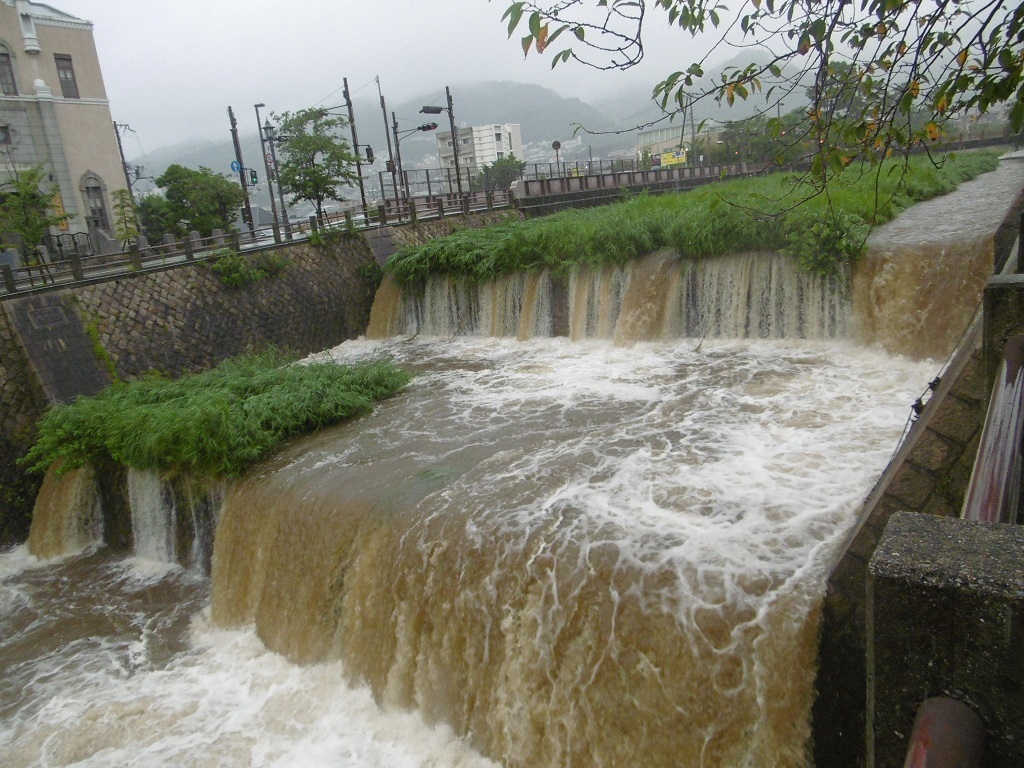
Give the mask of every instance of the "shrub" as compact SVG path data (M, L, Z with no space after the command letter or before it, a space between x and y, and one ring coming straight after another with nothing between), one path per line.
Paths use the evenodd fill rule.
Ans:
M290 364L274 352L227 360L213 370L175 380L154 376L128 383L117 383L94 396L50 409L39 422L37 440L21 463L31 471L44 472L56 459L63 459L62 472L88 463L112 460L133 468L216 476L236 476L288 438L368 412L375 402L399 392L412 377L385 360L348 366L330 363Z
M834 182L826 198L805 181L788 173L710 184L688 192L654 196L640 194L603 207L565 211L545 217L512 222L484 229L459 231L450 236L398 251L384 268L403 286L417 286L434 274L484 281L504 273L547 267L561 272L581 262L594 266L615 265L660 248L673 248L687 258L702 258L751 250L772 250L792 255L805 270L828 274L861 254L871 227L881 224L916 202L948 192L960 182L997 167L998 155L992 151L951 155L937 166L926 157L913 158L906 167L900 162L849 168Z
M291 264L291 260L286 256L272 252L259 252L250 257L228 249L222 249L211 254L209 264L211 269L226 288L240 288L258 281L278 275Z

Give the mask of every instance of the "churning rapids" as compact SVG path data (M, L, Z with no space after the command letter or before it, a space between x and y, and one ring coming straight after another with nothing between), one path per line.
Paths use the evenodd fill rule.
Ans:
M325 354L340 361L387 354L419 374L407 391L364 418L295 443L227 494L217 535L212 581L180 567L93 551L44 565L19 549L0 557L0 743L7 765L480 766L495 760L510 766L796 766L805 764L815 657L816 608L831 561L861 502L896 445L913 400L936 367L839 341L679 340L624 348L603 341L462 339L348 342Z
M434 283L412 304L385 285L379 293L370 332L394 338L348 342L320 356L344 361L386 355L419 374L407 390L363 418L296 441L242 480L203 499L165 489L153 474L129 475L135 555L126 558L94 545L58 560L38 561L22 548L0 555L0 753L6 766L243 766L595 768L795 768L808 765L819 604L829 572L867 494L895 449L913 403L938 366L881 351L879 343L918 359L946 355L971 314L992 265L992 238L977 247L927 240L935 224L921 218L915 230L932 245L908 255L882 232L859 282L807 279L771 256L749 254L690 265L657 253L620 271L582 272L561 283L542 274L507 278L477 291ZM942 221L1001 219L999 204L1020 192L1023 164L1004 163L999 171L962 187L958 212L943 208ZM94 536L95 524L48 509L36 516L43 552ZM87 485L69 486L63 497L94 511ZM186 497L192 518L177 528L167 506Z

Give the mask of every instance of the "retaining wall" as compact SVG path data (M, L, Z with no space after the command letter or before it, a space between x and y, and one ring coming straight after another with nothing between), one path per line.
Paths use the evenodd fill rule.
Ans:
M378 267L399 247L426 242L461 229L487 227L521 215L512 210L478 212L352 234L337 230L326 235L324 245L314 246L304 241L262 251L285 257L289 263L281 273L238 288L226 288L208 262L194 262L84 284L54 292L65 312L74 314L84 330L79 346L86 346L98 365L120 380L130 380L152 371L173 377L210 368L226 358L272 346L299 356L331 347L365 332L379 274ZM33 502L42 479L22 473L15 464L34 439L34 424L54 397L47 399L33 366L30 346L41 342L23 338L14 327L15 303L26 299L0 300L0 528L0 545L26 538Z
M131 380L153 370L173 377L211 367L228 357L273 346L295 355L303 355L335 345L364 332L376 284L373 254L362 237L343 234L318 248L302 242L276 250L290 261L281 273L238 288L226 288L206 261L59 291L64 308L79 317L96 361L121 380ZM33 341L18 336L9 320L19 299L4 303L0 319L0 392L3 396L0 439L0 543L24 539L33 500L40 481L21 472L14 464L31 443L35 422L47 404L30 364Z

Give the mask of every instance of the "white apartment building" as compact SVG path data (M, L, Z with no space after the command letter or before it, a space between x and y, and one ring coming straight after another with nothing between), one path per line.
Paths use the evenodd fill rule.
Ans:
M519 159L523 159L523 148L520 124L490 124L470 127L457 127L459 165L463 173L469 176L475 175L482 167L513 154ZM452 135L450 131L443 131L436 134L441 168L455 168L455 160Z
M127 186L90 23L41 3L24 0L0 0L0 195L3 191L3 181L22 169L42 164L59 191L54 201L54 210L72 214L64 228L69 233L90 233L96 242L113 240L112 193Z

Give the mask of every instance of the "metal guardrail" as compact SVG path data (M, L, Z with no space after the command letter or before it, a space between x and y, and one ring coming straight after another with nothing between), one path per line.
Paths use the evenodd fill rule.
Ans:
M962 511L961 519L995 523L1016 523L1019 517L1020 492L1024 435L1024 335L1009 337L1005 345L1003 357L991 394L977 456Z
M208 258L213 253L225 248L238 247L238 235L203 238L197 236L156 246L102 255L82 256L73 253L61 260L43 260L38 263L16 267L0 264L0 298L36 293L74 285L101 281L135 273L155 270Z
M247 232L201 238L195 233L181 240L104 255L84 256L71 251L62 259L43 258L39 263L15 267L0 263L0 300L8 298L115 279L127 275L159 270L206 259L224 248L242 252L274 247L281 242L306 240L313 231L337 229L365 230L393 224L410 223L509 207L511 201L508 193L467 193L461 198L449 196L394 202L365 209L359 208L334 215L293 224L283 238L280 232L260 236Z

